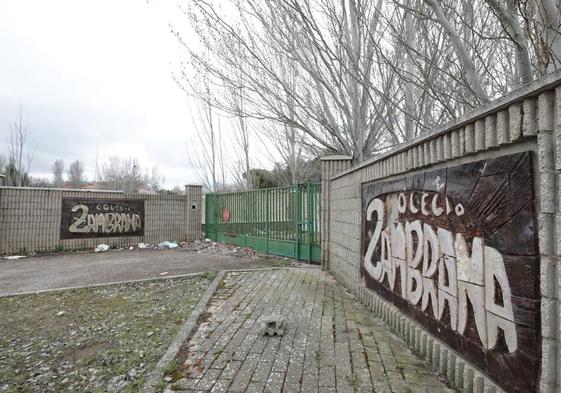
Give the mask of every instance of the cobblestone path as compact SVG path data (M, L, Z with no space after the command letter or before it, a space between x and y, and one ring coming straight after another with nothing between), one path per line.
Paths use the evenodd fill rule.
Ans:
M416 358L402 342L391 334L385 326L349 295L332 277L317 269L282 269L269 271L229 273L212 299L205 320L179 354L180 369L175 373L173 383L168 384L166 391L245 392L429 392L451 392L422 361ZM287 330L283 337L261 336L261 319L275 313L283 315L287 321Z

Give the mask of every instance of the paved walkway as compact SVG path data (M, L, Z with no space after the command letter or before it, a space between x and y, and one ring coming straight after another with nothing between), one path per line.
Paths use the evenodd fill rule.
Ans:
M418 360L400 340L393 336L381 322L373 317L362 305L352 299L332 277L316 269L284 269L270 271L235 273L228 274L210 302L207 318L200 326L189 343L184 345L178 356L181 367L165 391L244 392L387 392L399 393L412 392L451 392L422 361ZM278 312L287 318L288 330L283 337L265 337L260 334L262 317Z
M65 253L48 256L39 256L15 260L0 259L0 296L10 294L68 287L101 284L142 279L159 278L159 277L220 270L245 269L268 267L274 266L285 262L275 259L248 258L224 255L208 254L184 251L180 249L173 250L128 250L120 251L114 250L101 253Z

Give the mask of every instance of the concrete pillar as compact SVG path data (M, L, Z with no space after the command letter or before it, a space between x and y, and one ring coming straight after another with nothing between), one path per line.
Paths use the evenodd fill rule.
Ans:
M185 185L185 219L184 223L185 239L187 241L192 241L201 238L202 230L202 185Z
M330 188L331 178L336 174L351 167L352 157L341 155L321 157L322 192L321 204L322 220L321 247L321 264L322 270L329 270L329 237L330 219L329 215L330 209Z
M560 344L559 289L559 263L561 254L559 248L559 232L555 222L560 213L559 200L559 185L558 180L560 172L556 164L557 159L560 155L558 141L561 134L561 121L559 111L561 100L561 88L557 87L556 92L546 91L541 94L538 99L526 99L523 104L524 116L522 131L523 136L537 134L537 147L538 169L539 175L537 196L540 257L541 314L542 357L540 383L540 392L546 393L553 392L559 392L559 366L561 362Z

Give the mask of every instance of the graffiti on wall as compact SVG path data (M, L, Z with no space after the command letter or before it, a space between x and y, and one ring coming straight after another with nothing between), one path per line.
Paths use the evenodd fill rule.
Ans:
M469 358L509 391L535 391L539 368L539 266L537 252L531 160L529 152L404 177L395 181L364 184L362 189L363 209L363 230L361 274L367 286L378 292L453 348Z
M61 227L61 239L69 239L99 237L130 236L144 236L144 200L87 200L72 198L62 198L62 204Z

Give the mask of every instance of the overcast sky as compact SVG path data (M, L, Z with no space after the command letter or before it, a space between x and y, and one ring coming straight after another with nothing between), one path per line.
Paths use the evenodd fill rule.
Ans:
M90 179L94 173L97 143L100 163L113 154L122 157L136 156L143 167L157 166L165 176L165 187L196 182L196 176L186 157L186 144L194 141L187 97L176 85L171 76L185 55L170 32L169 23L182 23L175 1L111 0L82 1L72 0L7 0L0 3L0 154L6 155L6 141L9 123L15 119L20 103L28 123L28 144L35 153L30 172L37 177L50 177L50 169L54 159L63 158L67 167L75 158L84 161Z

